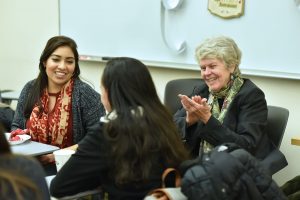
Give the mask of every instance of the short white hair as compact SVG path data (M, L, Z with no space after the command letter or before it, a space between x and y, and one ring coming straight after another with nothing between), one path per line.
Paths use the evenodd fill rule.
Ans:
M230 68L235 67L234 74L239 75L240 75L240 71L239 66L241 59L242 54L240 50L234 40L228 37L224 36L217 36L219 37L214 37L205 39L196 49L195 54L196 59L199 64L202 59L218 59L224 62L224 63L227 68Z

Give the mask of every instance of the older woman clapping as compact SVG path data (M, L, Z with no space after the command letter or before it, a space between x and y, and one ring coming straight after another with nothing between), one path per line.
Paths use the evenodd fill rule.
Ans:
M195 156L204 152L210 151L212 147L228 142L233 142L244 148L260 159L264 158L274 147L270 141L265 130L267 122L267 105L263 91L248 79L242 78L239 68L241 57L241 52L235 42L230 38L223 36L207 39L196 49L196 57L201 69L202 84L194 88L193 94L189 97L185 95L179 95L183 107L174 115L175 121L181 130L182 135L186 141L187 145Z

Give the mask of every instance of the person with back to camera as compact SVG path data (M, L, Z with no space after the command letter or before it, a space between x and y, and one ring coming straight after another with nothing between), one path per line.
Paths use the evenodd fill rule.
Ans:
M45 179L45 175L40 163L33 158L21 155L12 154L10 147L7 141L4 133L4 129L2 123L0 123L0 199L3 200L50 200L50 197L47 184Z
M182 136L185 140L193 155L196 156L204 152L208 152L215 146L225 143L235 143L248 151L259 159L263 159L275 148L269 139L265 130L267 123L267 117L268 111L265 96L262 90L254 84L251 80L241 77L239 66L241 59L241 52L236 43L231 38L223 36L208 38L196 48L196 57L201 69L201 76L204 82L200 85L195 87L191 97L184 95L179 95L183 107L175 113L174 118L176 123L181 130Z
M171 115L161 102L158 96L151 76L146 66L138 60L131 58L122 57L109 60L104 70L101 81L101 98L105 108L108 113L105 117L101 118L101 122L80 142L77 151L71 157L58 173L51 183L50 192L54 197L60 197L84 191L93 189L100 186L107 195L110 200L123 199L121 200L143 199L150 190L161 187L161 176L164 170L169 167L177 168L183 160L188 159L188 154L180 138L177 127L174 123Z
M90 127L97 123L100 119L100 117L105 115L105 111L100 99L100 95L90 86L79 78L80 73L79 62L79 56L77 50L77 45L73 39L65 36L56 36L49 39L41 55L39 65L39 73L37 78L27 83L22 90L18 102L14 118L12 124L12 136L19 133L19 129L23 129L26 133L30 134L32 140L57 146L60 148L67 148L76 149L78 142L83 139ZM47 154L39 157L40 162L43 163L48 175L56 173L53 154Z

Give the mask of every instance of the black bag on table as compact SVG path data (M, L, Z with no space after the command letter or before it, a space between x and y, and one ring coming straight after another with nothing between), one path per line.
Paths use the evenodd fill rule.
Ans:
M203 156L192 160L183 162L180 169L182 175L181 192L191 200L241 200L239 199L248 200L258 200L267 199L278 200L287 199L286 197L272 178L267 170L262 163L245 150L240 148L234 144L225 144L220 146L215 147L210 153L202 154Z

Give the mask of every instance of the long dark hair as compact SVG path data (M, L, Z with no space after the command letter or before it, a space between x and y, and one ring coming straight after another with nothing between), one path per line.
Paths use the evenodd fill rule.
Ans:
M79 62L78 64L79 59L79 55L77 50L77 46L76 42L72 39L68 37L64 36L56 36L49 39L40 57L39 66L39 71L40 71L37 78L34 83L28 95L27 96L26 103L24 109L24 117L29 118L32 111L33 107L37 102L40 107L41 107L41 103L40 98L43 94L43 90L47 87L48 82L48 78L46 72L46 70L44 64L51 55L57 48L65 46L70 47L74 55L75 61L75 69L72 77L75 78L79 77L80 73Z
M121 57L110 60L105 67L102 77L102 84L108 93L108 98L113 111L117 114L116 118L108 123L105 128L105 135L110 143L111 147L111 158L113 158L113 175L116 183L121 184L149 180L152 167L158 160L163 167L176 167L184 160L188 158L188 154L182 143L177 129L174 123L171 115L161 102L158 96L152 79L147 67L141 61L131 58Z

